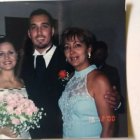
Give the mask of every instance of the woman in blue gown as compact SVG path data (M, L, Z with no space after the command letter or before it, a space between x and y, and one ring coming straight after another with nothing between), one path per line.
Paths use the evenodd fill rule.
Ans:
M62 37L62 45L64 49L64 53L68 62L74 67L75 71L66 86L59 101L59 105L62 113L63 125L63 138L91 138L108 137L112 137L113 135L115 119L114 113L112 108L110 108L108 103L104 100L104 96L107 91L113 91L109 81L106 76L97 70L95 65L90 64L90 58L93 51L94 44L93 43L93 38L92 34L88 31L84 30L80 28L68 28L63 32Z

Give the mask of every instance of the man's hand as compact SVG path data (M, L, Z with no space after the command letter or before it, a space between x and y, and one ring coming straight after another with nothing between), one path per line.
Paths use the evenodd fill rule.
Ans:
M105 95L105 99L107 103L108 102L110 105L110 107L114 109L114 110L118 108L119 104L121 103L120 98L121 98L115 86L113 86L113 91L111 92L108 91Z

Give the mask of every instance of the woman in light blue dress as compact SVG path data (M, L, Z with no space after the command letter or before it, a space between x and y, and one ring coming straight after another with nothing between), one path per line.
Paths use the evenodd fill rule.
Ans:
M104 100L104 96L107 91L112 91L112 88L106 76L97 70L95 65L91 65L89 61L93 50L92 38L92 34L88 31L78 28L68 28L63 32L62 37L62 45L64 48L64 52L66 59L75 69L75 71L73 75L70 79L65 88L59 101L59 105L62 113L63 125L63 138L90 138L109 137L113 137L115 118L113 111L109 106L109 104Z

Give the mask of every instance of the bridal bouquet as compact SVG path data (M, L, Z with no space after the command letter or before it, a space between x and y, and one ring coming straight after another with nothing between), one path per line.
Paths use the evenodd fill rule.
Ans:
M43 113L43 108L39 109L35 106L34 102L26 97L19 93L7 93L9 94L4 94L0 95L0 127L9 127L15 132L18 134L19 134L24 131L28 131L30 129L39 128L39 122L42 117Z

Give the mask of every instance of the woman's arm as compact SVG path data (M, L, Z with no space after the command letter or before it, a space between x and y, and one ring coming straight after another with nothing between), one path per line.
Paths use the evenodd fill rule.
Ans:
M17 136L17 134L13 132L10 128L6 127L2 128L0 128L0 134L2 134L12 138L16 138Z
M114 132L114 128L115 120L116 119L112 108L110 108L109 104L105 101L104 97L106 93L106 91L112 91L112 87L109 82L109 81L106 76L105 76L102 74L97 72L97 73L92 74L95 75L90 77L93 77L88 79L90 79L89 82L90 91L89 91L91 95L92 95L95 100L98 113L102 126L102 130L101 137L113 137Z

